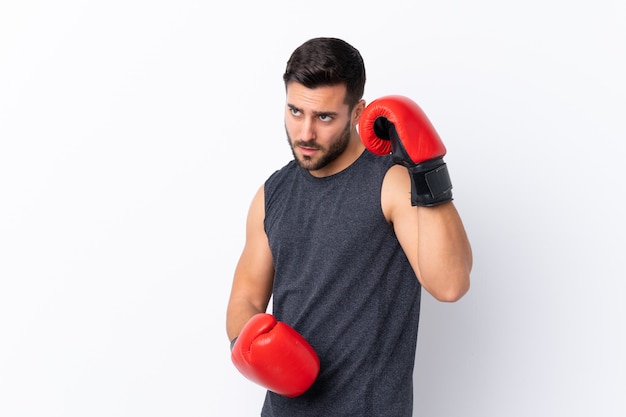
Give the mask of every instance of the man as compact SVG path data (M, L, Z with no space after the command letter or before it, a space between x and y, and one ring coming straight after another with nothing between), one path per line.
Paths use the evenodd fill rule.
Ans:
M249 379L268 389L261 416L411 416L413 404L413 374L422 287L440 301L454 302L467 293L472 262L471 249L460 217L452 201L451 182L443 157L446 148L416 103L402 96L389 96L366 105L364 100L365 70L360 53L345 41L333 38L313 38L293 51L283 76L286 89L285 128L294 159L269 177L254 196L248 213L245 244L235 271L227 312L227 333L231 343L233 364ZM266 313L271 297L272 315Z

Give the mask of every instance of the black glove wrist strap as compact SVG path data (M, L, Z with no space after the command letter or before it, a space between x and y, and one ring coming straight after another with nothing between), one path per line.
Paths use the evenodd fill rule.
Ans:
M447 166L442 157L413 165L408 168L411 179L411 204L414 206L433 206L453 200L452 199L452 186Z

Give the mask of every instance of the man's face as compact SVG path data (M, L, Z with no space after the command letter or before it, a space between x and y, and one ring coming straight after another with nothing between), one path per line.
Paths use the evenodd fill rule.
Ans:
M344 103L346 89L345 85L327 86L311 89L305 87L298 83L292 82L288 85L285 114L285 126L289 143L296 161L301 167L310 171L320 170L338 158L348 146L350 140L352 121L348 105Z

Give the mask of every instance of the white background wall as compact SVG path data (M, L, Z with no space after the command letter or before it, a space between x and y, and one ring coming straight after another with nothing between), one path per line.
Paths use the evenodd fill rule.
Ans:
M368 71L367 100L391 93L410 96L424 108L446 143L456 202L473 244L475 259L471 292L456 304L440 304L425 294L415 373L415 416L626 416L624 222L623 198L626 148L626 8L622 0L432 1L337 2L244 1L240 2L116 0L106 2L3 0L0 4L0 415L8 417L257 416L264 392L240 376L231 364L225 329L225 310L234 266L242 246L245 214L253 193L266 177L290 158L282 123L283 99L282 72L290 51L312 36L339 36L354 44L363 53Z

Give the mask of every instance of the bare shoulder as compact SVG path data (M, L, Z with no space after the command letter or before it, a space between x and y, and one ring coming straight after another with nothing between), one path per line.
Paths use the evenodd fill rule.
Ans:
M381 193L381 206L386 219L389 223L393 223L393 218L403 211L411 208L411 185L408 171L404 166L398 165L393 165L387 172L383 181Z
M257 190L253 197L249 208L248 219L248 224L252 221L260 222L262 223L264 219L265 213L265 204L264 189L264 185L261 185Z

